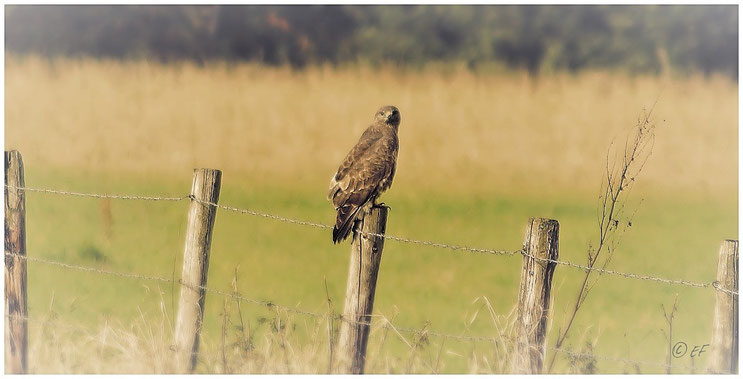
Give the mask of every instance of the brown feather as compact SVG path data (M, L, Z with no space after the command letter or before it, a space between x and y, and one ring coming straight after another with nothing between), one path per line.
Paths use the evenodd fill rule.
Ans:
M363 216L360 211L370 202L375 202L377 197L384 191L390 187L395 171L398 143L396 125L391 125L384 122L375 121L362 135L357 143L348 153L335 174L331 179L328 195L337 211L336 223L333 234L333 241L337 242L347 238L356 220Z

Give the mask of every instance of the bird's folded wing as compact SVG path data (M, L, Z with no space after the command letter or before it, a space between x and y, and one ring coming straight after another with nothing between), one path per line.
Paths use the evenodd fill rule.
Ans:
M357 143L346 156L335 175L331 179L329 190L327 196L328 200L332 200L338 190L344 191L348 190L353 174L349 175L352 170L358 170L357 166L363 163L365 155L372 146L380 140L382 134L367 128Z
M338 182L336 190L332 197L333 203L336 208L346 205L355 205L360 207L371 198L377 195L382 182L387 180L393 169L394 161L383 152L379 150L378 154L366 154L350 168Z

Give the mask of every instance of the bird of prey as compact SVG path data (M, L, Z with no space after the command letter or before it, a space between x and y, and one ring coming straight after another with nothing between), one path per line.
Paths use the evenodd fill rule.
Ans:
M333 231L333 242L337 243L347 238L351 231L356 221L361 219L373 206L379 206L376 202L381 193L390 187L395 173L398 150L398 128L401 119L399 110L393 106L383 106L376 112L372 123L361 136L357 143L346 156L331 180L327 197L331 200L337 212L336 222Z

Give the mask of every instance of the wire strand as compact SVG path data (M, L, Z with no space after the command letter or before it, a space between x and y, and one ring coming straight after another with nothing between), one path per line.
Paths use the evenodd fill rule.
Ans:
M372 236L405 243L410 243L447 249L497 255L513 255L521 253L522 250L511 251L476 248L458 245L448 244L430 241L426 241L400 237L383 234L368 232L361 232L363 235ZM212 206L234 212L267 218L289 223L325 229L332 229L333 226L313 222L303 221L256 211L243 208L233 207L193 198L193 200L199 203ZM359 230L354 231L359 233Z
M202 289L208 292L237 299L270 308L276 308L295 313L308 315L318 317L324 317L323 313L312 312L293 307L280 305L270 301L260 300L244 297L235 293L219 290L199 285L190 285L180 280L141 274L120 272L72 264L33 257L5 252L5 257L14 257L29 261L56 266L69 269L95 273L103 275L152 281L156 281L165 283L180 284L192 289Z
M570 262L538 257L524 253L525 255L536 260L567 266L586 271L591 271L600 273L634 279L659 282L669 284L673 284L701 288L711 287L718 290L737 295L737 292L724 289L718 286L713 285L714 282L703 283L677 279L669 279L647 275L628 273L620 272L612 270L591 267Z
M611 270L591 267L570 262L538 257L527 253L523 248L519 250L512 251L484 249L426 241L397 237L385 234L366 232L361 232L364 235L377 237L396 241L404 243L410 243L454 250L459 250L480 253L486 253L496 255L513 255L518 254L538 260L557 264L574 268L585 271L591 271L603 274L618 276L633 279L652 281L675 285L681 285L700 288L712 288L716 290L737 296L739 292L722 288L715 282L702 283L679 279L670 279L640 274L627 273ZM211 202L195 199L192 200L202 204L216 207L235 212L268 218L290 223L327 229L331 229L332 226L317 223L298 220L255 211L247 209L222 205ZM354 232L360 232L359 229Z
M715 281L703 283L679 279L669 279L655 276L622 272L586 266L570 262L537 257L526 252L524 248L512 251L477 248L430 241L426 241L393 236L385 234L363 232L361 234L402 242L458 251L508 256L519 254L541 261L569 267L584 271L591 271L599 273L633 279L657 282L674 285L680 285L699 288L710 288L734 296L738 296L738 291L723 288ZM228 206L197 199L192 195L176 197L135 196L131 195L113 195L75 192L12 186L5 184L6 188L26 191L85 197L121 199L129 200L166 201L178 201L186 199L190 199L201 204L212 206L233 212L277 220L281 222L326 229L334 228L329 225L285 217L238 207Z
M189 198L189 196L175 197L144 196L132 195L114 195L106 194L84 193L58 190L11 186L5 183L5 187L9 189L19 190L33 192L37 192L64 195L81 197L104 198L114 199L131 200L158 201L180 201Z

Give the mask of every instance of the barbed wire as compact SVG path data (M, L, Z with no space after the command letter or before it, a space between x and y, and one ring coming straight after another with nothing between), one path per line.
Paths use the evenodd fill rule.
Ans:
M405 243L409 243L448 249L458 251L465 251L477 253L483 253L497 255L513 255L521 253L523 250L521 249L513 251L476 248L458 245L412 239L383 234L355 230L363 235L372 236ZM202 204L212 206L234 212L267 218L289 223L325 229L333 229L333 226L324 224L293 219L247 209L222 205L207 201L192 198L192 200Z
M237 213L244 214L266 218L288 223L325 229L332 229L333 226L312 222L293 219L246 209L223 205L207 201L201 200L191 197L192 200L203 205L208 205Z
M179 201L187 198L202 204L214 206L232 212L266 218L288 223L324 229L332 229L334 226L313 222L300 220L247 209L223 205L198 199L191 195L180 197L131 196L129 195L114 195L76 192L12 186L5 184L6 188L63 195L68 195L84 197L132 200L167 201ZM400 237L390 235L366 232L361 232L364 234L401 242L448 249L456 251L466 251L476 253L483 253L497 255L513 255L521 253L523 249L512 251L477 248L431 241L426 241Z
M477 248L411 239L370 232L363 232L361 234L403 242L448 249L499 255L510 255L521 254L539 260L580 269L629 278L702 288L709 287L733 295L738 295L737 292L720 287L718 282L700 283L683 280L675 280L590 267L568 262L533 256L526 253L523 249L515 251L503 251ZM140 274L120 272L48 260L46 259L6 253L6 256L14 256L22 259L65 268L119 277L163 282L183 285L190 288L197 288L223 296L233 298L254 304L318 318L328 317L327 313L313 312L295 307L283 306L271 301L251 299L232 292L223 291L200 285L195 286L186 284L179 280ZM326 229L332 229L330 225L298 220L242 208L232 207L195 199L192 195L176 197L97 194L57 190L10 186L6 184L7 188L37 192L84 197L153 201L180 201L189 198L197 202L234 212L272 219L283 222ZM462 341L483 341L494 342L500 340L496 337L465 335L440 332L422 328L414 328L397 326L385 319L386 324L397 331L415 334L423 334ZM547 346L547 349L559 352L575 358L584 358L622 362L628 364L690 370L694 368L686 366L670 365L663 363L630 360L625 358L612 357L581 353ZM351 320L338 315L339 319L346 322L371 326L370 322ZM49 320L57 324L59 320Z
M591 267L570 262L538 257L527 254L523 254L529 257L544 262L548 262L575 268L577 269L596 272L602 274L608 274L628 278L642 280L659 282L669 284L681 285L700 288L712 288L733 295L738 295L738 292L722 288L716 281L710 282L695 282L679 279L670 279L639 274L627 273L606 269Z
M73 264L6 252L5 257L13 257L29 261L75 270L117 277L161 282L171 284L177 284L185 286L191 289L202 289L208 292L266 307L309 316L317 318L323 318L327 317L327 313L315 312L295 307L281 305L269 300L259 300L245 297L237 293L215 289L207 286L186 284L182 281L168 278L136 273L128 273L97 268ZM335 318L348 323L372 326L370 322L351 320L338 314ZM413 328L408 328L393 326L399 330L403 330L413 332L417 330ZM378 315L359 315L359 317L374 317Z
M199 285L190 285L178 280L142 274L121 272L67 263L40 258L6 252L5 257L14 257L25 260L74 270L118 277L161 282L166 283L183 285L192 289L200 289L223 296L233 298L269 308L280 309L292 313L301 314L317 318L324 318L328 316L328 313L315 312L295 307L280 305L272 301L247 298L234 292L230 292ZM488 340L492 337L465 336L431 331L427 331L429 334L463 340ZM341 315L336 315L335 318L348 323L361 325L372 326L371 322L351 320ZM418 333L421 329L397 326L386 320L387 324L395 329L412 333ZM381 315L375 315L356 315L360 317L378 317Z
M27 191L32 192L37 192L64 195L81 197L104 198L114 199L131 200L158 201L181 201L189 198L191 196L171 197L149 196L127 195L113 195L107 194L85 193L58 190L11 186L5 183L5 187L10 189Z
M70 269L118 277L184 285L189 288L196 289L202 289L208 292L271 308L278 309L293 313L300 314L316 318L324 318L331 316L327 313L314 312L294 307L280 305L272 301L251 299L234 292L223 291L199 285L195 286L186 284L179 280L143 274L121 272L73 264L6 252L5 256L14 257L29 261ZM462 341L496 342L506 337L504 335L499 337L468 335L448 333L431 330L426 326L419 328L406 327L395 325L382 315L386 327L390 327L397 331L419 335L425 335ZM547 346L546 349L556 351L577 358L589 358L627 363L636 365L653 366L666 368L691 369L687 366L670 365L663 363L638 361L622 358L580 353L565 349L551 347ZM350 320L342 315L338 315L334 317L348 323L372 326L372 322ZM11 315L6 314L7 317L30 320L27 316ZM359 315L363 317L380 317L380 315ZM46 320L57 324L59 320Z
M140 274L118 272L86 266L83 266L34 257L6 252L5 257L13 257L29 261L62 267L64 268L113 276L127 278L132 278L151 281L157 281L169 283L176 282L171 279L146 275Z
M647 275L628 273L605 269L591 267L570 262L538 257L527 253L524 248L518 250L512 251L485 249L440 243L431 241L425 241L392 236L391 235L355 230L355 231L367 236L373 236L405 243L410 243L454 250L461 250L480 253L487 253L497 255L511 255L520 254L540 261L549 262L582 270L593 271L602 274L606 274L641 280L654 281L669 284L683 285L692 287L703 288L711 287L717 290L725 292L736 296L738 292L725 289L716 284L717 282L700 283L681 279L669 279ZM292 219L251 210L221 205L216 203L191 198L196 202L244 214L248 214L277 220L285 222L327 229L332 229L333 226L316 223Z
M711 284L713 288L717 290L728 294L732 296L738 296L738 292L733 290L726 289L721 287L719 282L717 281L713 281Z
M655 276L622 272L606 269L591 267L570 262L538 257L527 253L524 248L512 251L487 249L448 244L431 241L426 241L393 236L385 234L366 232L361 232L362 234L396 241L459 251L509 256L519 254L544 262L548 262L581 270L633 279L700 288L710 288L734 296L738 296L738 291L722 288L716 281L708 282L696 282L680 279L669 279ZM56 194L100 198L109 198L131 200L169 201L179 201L188 198L201 204L212 206L233 212L266 218L288 223L331 230L332 226L313 222L300 220L247 209L223 205L207 201L197 199L192 195L181 197L160 197L146 196L112 195L74 192L11 186L6 184L6 188Z
M248 298L232 292L223 291L208 287L199 285L191 285L179 280L142 274L121 272L55 261L42 258L32 257L25 255L15 254L6 252L5 257L14 257L28 261L36 262L60 267L68 269L76 270L118 277L162 282L172 284L180 284L192 289L200 289L223 296L235 298L244 301L269 308L275 308L284 310L292 313L303 314L318 317L325 317L324 313L313 312L293 307L276 304L275 302Z

